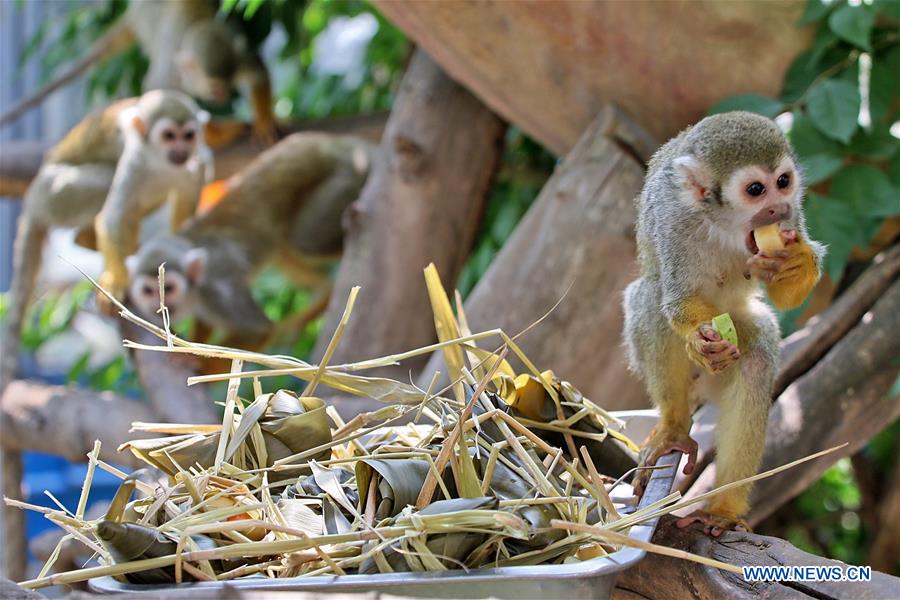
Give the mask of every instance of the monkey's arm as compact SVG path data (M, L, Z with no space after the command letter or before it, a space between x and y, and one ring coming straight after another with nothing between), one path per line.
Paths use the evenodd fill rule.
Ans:
M802 303L817 282L821 274L820 267L824 249L819 243L809 241L802 235L798 235L796 242L786 245L785 250L788 254L782 267L767 286L769 298L776 307L783 310L797 307Z
M720 311L702 297L695 295L680 298L664 301L663 310L672 328L678 335L687 340L693 336L701 325L710 322Z
M273 100L270 80L267 68L257 53L248 49L241 63L237 77L240 83L249 90L249 97L254 116L253 128L256 135L262 140L268 143L272 143L277 140L277 130L273 107Z
M141 199L138 194L145 176L138 161L134 160L127 148L118 164L109 193L102 209L95 219L97 249L103 254L104 268L100 281L101 285L118 298L124 297L129 278L125 258L137 250L141 220L143 213L140 206Z

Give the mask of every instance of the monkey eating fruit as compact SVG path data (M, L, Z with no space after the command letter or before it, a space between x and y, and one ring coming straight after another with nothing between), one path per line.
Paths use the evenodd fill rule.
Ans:
M204 142L202 127L207 117L190 98L181 92L154 90L139 97L122 100L87 116L48 152L37 174L25 194L14 247L14 270L10 293L10 304L3 334L0 368L0 386L7 384L14 374L24 318L39 270L43 243L50 228L95 228L97 247L105 258L100 283L117 297L124 296L128 279L125 258L137 249L141 220L171 198L171 224L174 229L194 213L202 185L211 168L211 156ZM101 304L107 298L98 295Z
M774 121L751 113L733 112L707 117L665 144L651 159L643 188L638 200L637 239L641 277L629 285L624 294L624 332L631 368L644 382L653 403L660 408L660 420L641 450L641 466L653 465L659 457L675 450L689 455L683 473L690 474L696 466L697 445L690 435L693 408L700 402L715 401L718 405L716 476L718 487L754 475L760 463L779 350L780 335L774 311L759 297L759 284L763 283L772 303L780 309L797 307L819 279L824 247L808 238L801 203L804 189L794 153ZM681 528L699 520L713 536L729 529L748 529L742 518L748 510L749 485L742 485L714 496L706 508L678 521ZM634 478L635 494L642 495L651 472L644 468ZM715 327L723 312L731 316L735 338Z

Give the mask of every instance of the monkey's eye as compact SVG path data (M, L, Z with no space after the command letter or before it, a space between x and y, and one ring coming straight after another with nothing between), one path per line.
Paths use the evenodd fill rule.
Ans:
M165 283L163 287L165 293L171 293L174 289L174 285L169 283Z
M167 129L162 132L162 139L165 141L174 141L176 137L176 135L174 131L170 129Z
M183 138L187 141L191 141L194 139L195 135L195 131L193 130L188 130L183 133Z
M779 189L783 189L787 188L790 184L790 176L787 172L778 177L777 182L776 182Z
M756 181L748 185L746 189L747 193L751 196L756 197L762 195L765 191L765 187L761 182Z
M144 284L146 285L143 285L141 290L144 295L147 296L153 295L154 291L154 289L148 284Z

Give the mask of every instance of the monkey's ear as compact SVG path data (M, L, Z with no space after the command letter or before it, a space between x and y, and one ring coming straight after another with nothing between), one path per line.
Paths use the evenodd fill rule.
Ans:
M142 137L146 139L148 134L147 127L145 123L143 118L139 115L134 115L131 120L131 125Z
M207 253L205 249L201 248L192 248L186 252L184 259L184 271L187 278L192 284L196 284L202 279L205 272L207 260Z
M674 159L673 162L676 172L680 176L682 186L687 190L691 192L693 197L698 201L704 201L708 190L713 186L713 179L706 166L694 157L690 155L684 155Z

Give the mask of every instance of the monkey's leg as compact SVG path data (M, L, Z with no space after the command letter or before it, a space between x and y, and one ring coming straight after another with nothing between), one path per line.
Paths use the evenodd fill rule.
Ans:
M652 467L660 457L671 452L681 452L689 456L683 472L688 475L694 471L698 449L697 443L689 436L692 422L689 389L691 381L691 364L687 357L680 339L673 334L664 346L665 352L648 360L645 367L644 376L651 399L660 411L660 420L642 447L639 458L639 467ZM641 497L653 471L649 469L640 469L635 476L633 483L635 494Z
M170 229L174 232L178 230L182 224L192 217L196 213L200 198L200 194L202 189L202 183L199 173L197 177L191 177L189 181L185 181L183 185L174 190L171 195Z
M653 466L659 457L673 451L678 451L688 454L688 462L684 473L692 472L696 461L697 445L690 437L691 415L691 405L689 397L689 387L691 380L691 364L684 347L684 341L670 326L664 315L658 310L660 293L656 282L641 278L627 287L624 298L625 320L624 336L632 368L643 378L652 401L659 408L661 415L659 423L645 442L640 457L640 467ZM651 473L650 469L640 469L633 480L636 495L642 495Z
M774 315L767 308L760 311L752 322L743 321L738 325L740 338L747 341L737 368L718 377L731 377L719 401L719 420L717 426L716 483L717 487L752 476L757 473L764 445L768 414L777 363L779 335ZM680 528L695 522L702 522L707 533L717 536L728 529L749 530L742 518L747 512L751 485L747 484L713 496L705 510L697 511L677 522Z

